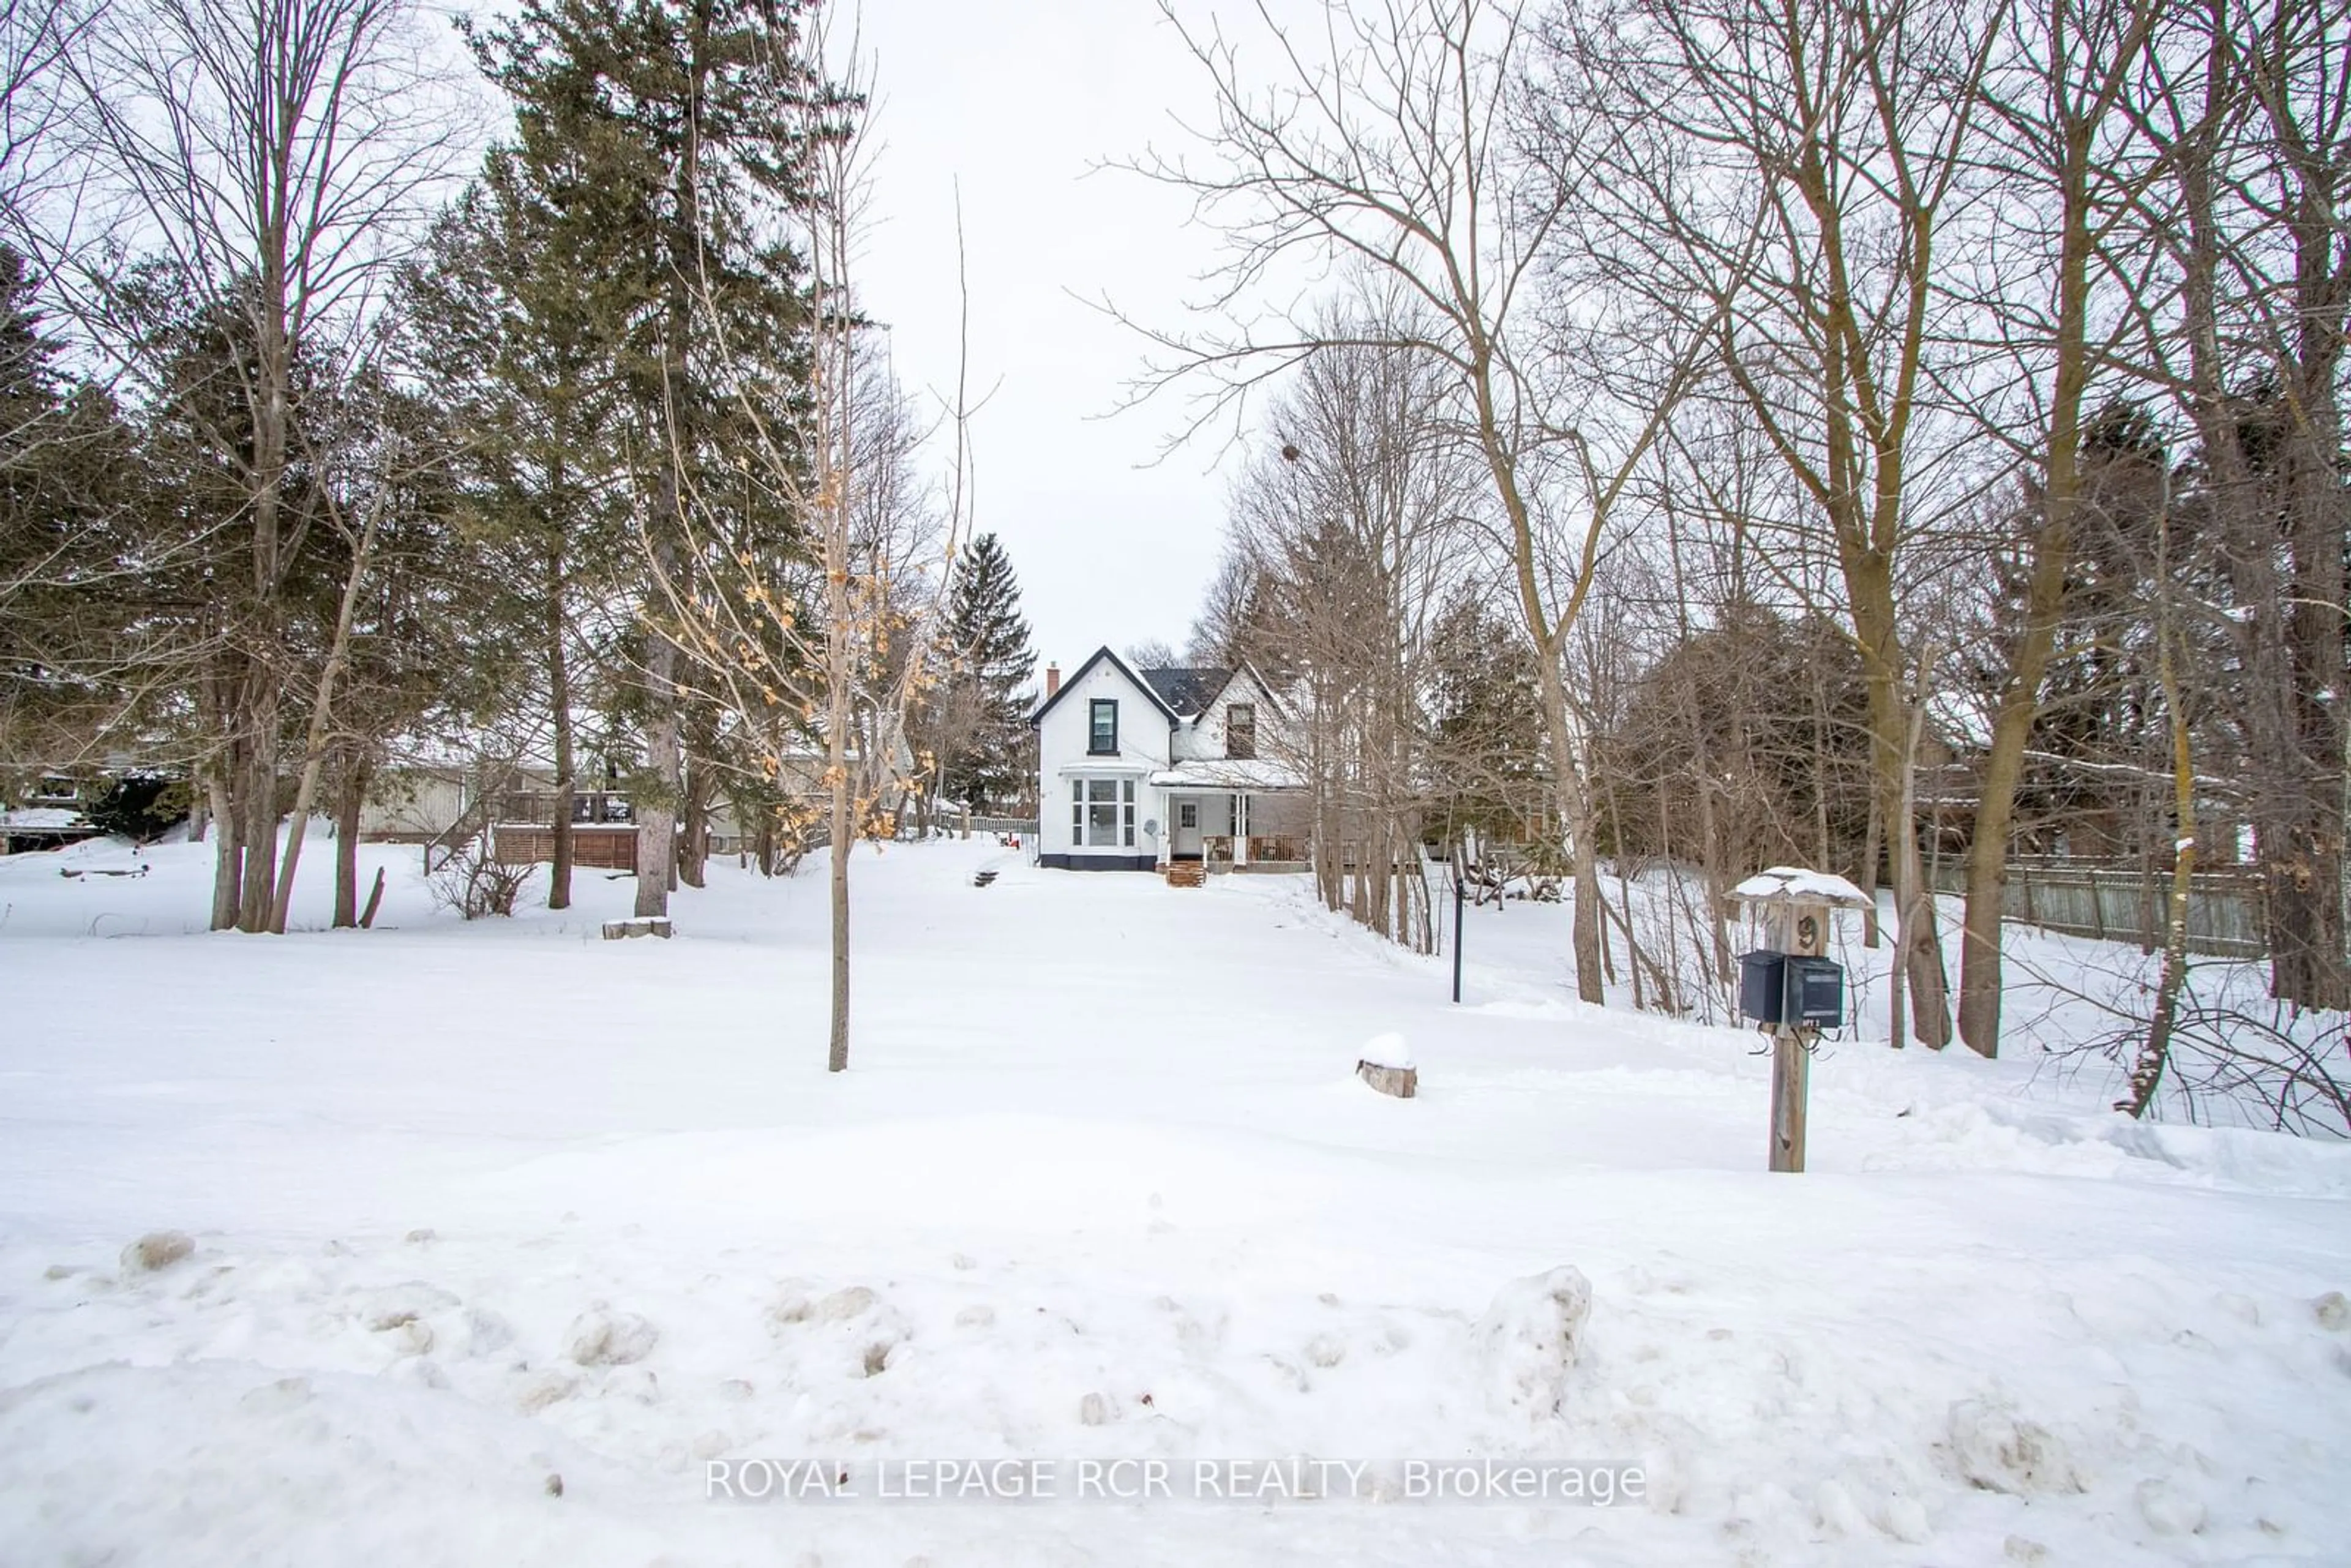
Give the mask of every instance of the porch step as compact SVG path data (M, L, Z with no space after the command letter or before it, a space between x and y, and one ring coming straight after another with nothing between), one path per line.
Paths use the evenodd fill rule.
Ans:
M1205 885L1207 873L1205 862L1196 861L1187 862L1169 862L1165 868L1166 882L1172 887L1201 887Z

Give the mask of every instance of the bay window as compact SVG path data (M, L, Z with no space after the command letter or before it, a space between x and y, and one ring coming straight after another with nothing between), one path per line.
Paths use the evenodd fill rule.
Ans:
M1073 849L1133 849L1135 843L1136 787L1134 779L1071 779L1071 844Z

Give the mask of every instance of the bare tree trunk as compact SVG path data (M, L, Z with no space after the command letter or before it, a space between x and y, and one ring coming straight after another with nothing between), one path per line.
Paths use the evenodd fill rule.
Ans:
M1876 789L1887 824L1888 859L1899 916L1895 957L1903 971L1911 1010L1911 1031L1916 1039L1938 1051L1949 1042L1951 1029L1948 989L1934 903L1917 839L1915 779L1925 720L1924 681L1916 697L1904 693L1896 670L1876 660L1866 660ZM1893 645L1889 624L1884 646Z
M2187 965L2187 921L2197 853L2198 821L2190 727L2182 709L2171 622L2168 551L2168 506L2158 524L2158 672L2169 719L2175 822L2175 850L2164 931L2162 967L2147 1033L2126 1081L2126 1092L2115 1107L2137 1118L2144 1117L2153 1103L2168 1062Z
M332 926L338 928L356 926L358 915L357 884L359 843L364 800L371 769L356 757L348 758L339 776L336 808L336 865Z
M306 732L305 760L295 800L287 843L272 904L270 931L282 935L286 928L308 822L326 759L335 687L348 662L359 593L370 566L382 511L381 501L371 506L357 540L339 605L338 617L328 657L320 674Z
M1882 804L1873 791L1869 806L1862 856L1855 878L1856 885L1867 895L1868 904L1864 915L1864 944L1865 948L1875 950L1880 944L1880 926L1876 899L1879 883L1877 872L1883 821Z
M1570 727L1567 695L1556 637L1539 638L1538 688L1553 771L1553 791L1569 840L1573 894L1571 937L1580 1000L1599 1006L1604 1003L1599 879L1597 875L1593 813ZM1531 612L1541 616L1540 605L1530 605Z
M684 781L676 855L679 877L684 885L698 888L705 886L708 845L708 821L713 787L708 767L698 759L687 770Z
M2346 496L2340 392L2346 348L2351 348L2351 255L2345 200L2351 193L2351 167L2339 101L2330 127L2305 128L2279 86L2269 83L2270 117L2297 183L2291 224L2295 241L2294 297L2295 329L2282 366L2293 423L2283 456L2292 580L2288 637L2292 658L2294 729L2303 783L2289 865L2294 941L2274 989L2280 998L2311 1009L2351 1009L2351 931L2344 906L2347 783L2332 773L2345 751L2351 679L2346 664L2347 533L2351 533L2351 496ZM2340 70L2344 59L2342 12L2330 7L2333 19L2315 47L2324 72Z
M1914 1036L1937 1051L1949 1043L1949 1026L1940 949L1932 915L1933 889L1928 885L1918 846L1915 791L1916 760L1925 717L1923 697L1911 707L1902 748L1895 799L1887 814L1895 828L1888 840L1888 857L1893 868L1897 915L1893 972L1893 1044L1902 1045L1902 999L1907 990L1910 998ZM1920 988L1930 983L1932 990L1922 998Z
M549 887L547 906L553 911L569 907L576 848L574 824L577 789L565 605L565 577L561 545L550 544L547 563L544 635L549 678L554 771Z
M831 927L831 981L828 1071L844 1071L849 1064L851 988L851 912L849 862L854 834L852 788L846 746L852 719L851 697L854 674L850 639L853 609L849 602L846 569L828 572L829 624L834 631L828 655L830 664L827 749L830 797L831 862L828 873Z
M242 822L222 775L235 766L232 756L225 756L207 768L206 788L214 821L214 900L210 928L222 931L235 926L241 902Z
M634 912L638 917L667 916L672 877L675 871L674 821L680 779L674 646L658 630L652 633L645 681L650 713L645 741L656 799L640 804L634 814L638 824L637 882Z

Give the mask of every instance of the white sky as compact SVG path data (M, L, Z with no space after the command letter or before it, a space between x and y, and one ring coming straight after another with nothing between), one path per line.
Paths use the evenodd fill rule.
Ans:
M890 324L900 378L914 392L952 388L956 351L956 186L959 179L971 295L971 384L998 389L975 424L977 528L1000 535L1020 581L1039 656L1069 671L1097 646L1161 638L1180 651L1220 547L1226 478L1235 458L1207 442L1151 465L1180 411L1173 401L1111 417L1144 357L1141 339L1085 303L1108 296L1138 319L1176 327L1215 250L1180 195L1097 163L1184 141L1174 114L1197 124L1206 100L1201 75L1149 0L865 0L862 32L880 75L874 224L861 280L870 311Z

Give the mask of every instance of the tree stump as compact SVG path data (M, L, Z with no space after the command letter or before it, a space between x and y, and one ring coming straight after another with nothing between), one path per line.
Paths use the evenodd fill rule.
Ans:
M1416 1092L1416 1068L1412 1066L1393 1067L1363 1059L1356 1064L1356 1072L1366 1083L1380 1092L1400 1098L1414 1098Z
M674 935L671 919L664 916L652 916L604 922L601 934L605 939L612 940L651 936L667 939Z

